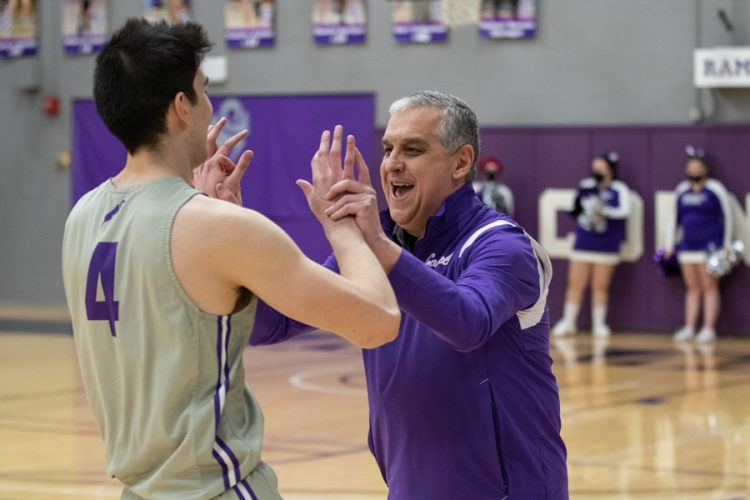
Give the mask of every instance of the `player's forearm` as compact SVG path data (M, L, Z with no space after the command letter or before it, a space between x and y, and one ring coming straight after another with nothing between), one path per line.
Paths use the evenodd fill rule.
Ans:
M391 287L385 274L376 257L370 249L361 233L353 223L350 227L339 228L336 232L327 234L337 260L341 276L365 289L371 299L389 306L397 306L396 300Z
M357 291L367 304L363 304L361 339L352 339L364 348L382 344L395 338L400 321L400 312L396 298L386 275L380 263L368 246L360 231L352 223L352 227L341 227L334 232L328 231L327 235L335 254L341 276L350 281Z

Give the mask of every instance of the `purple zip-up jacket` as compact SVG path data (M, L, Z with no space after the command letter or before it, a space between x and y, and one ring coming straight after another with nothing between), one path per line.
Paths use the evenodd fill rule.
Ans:
M370 411L370 447L388 487L390 500L559 500L568 498L565 445L560 437L560 399L549 353L549 323L542 267L528 236L513 220L484 206L468 183L446 199L436 215L428 220L425 236L416 243L412 253L404 250L389 276L403 314L398 339L382 347L363 351ZM251 344L268 344L284 340L310 329L259 303ZM384 210L382 219L386 234L394 234L395 225ZM330 257L325 266L337 271L335 260Z

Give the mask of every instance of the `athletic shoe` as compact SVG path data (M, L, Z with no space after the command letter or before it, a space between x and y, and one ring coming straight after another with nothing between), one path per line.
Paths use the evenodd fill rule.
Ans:
M560 320L554 327L552 330L552 334L558 337L576 333L576 328L564 320Z
M716 337L716 333L714 329L703 327L700 331L696 337L696 342L701 343L706 343L714 341Z
M609 326L605 324L601 324L596 326L592 328L592 333L594 337L601 338L608 338L611 334L611 330Z
M675 341L686 341L692 339L695 334L695 329L691 326L685 326L680 329L672 336Z

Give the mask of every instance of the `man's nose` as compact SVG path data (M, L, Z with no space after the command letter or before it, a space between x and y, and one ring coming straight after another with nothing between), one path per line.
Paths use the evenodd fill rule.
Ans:
M403 170L404 167L403 162L397 155L392 154L385 158L384 157L383 167L386 172L395 172Z

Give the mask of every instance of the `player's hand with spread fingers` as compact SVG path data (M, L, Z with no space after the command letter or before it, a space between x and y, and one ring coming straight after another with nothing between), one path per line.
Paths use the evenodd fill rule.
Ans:
M217 144L217 140L227 120L223 116L216 124L209 126L206 140L207 160L197 167L193 173L193 186L212 197L233 203L242 206L241 181L253 158L253 152L249 150L244 151L236 164L227 156L239 142L246 137L248 133L246 129L239 132L228 139L219 147Z
M327 233L340 223L330 218L325 211L334 204L327 196L330 189L343 178L353 172L356 153L356 146L354 136L347 136L346 150L343 165L341 160L343 131L343 127L337 124L331 139L331 133L327 130L322 133L319 148L311 160L312 183L304 180L297 180L297 184L304 193L310 208Z

